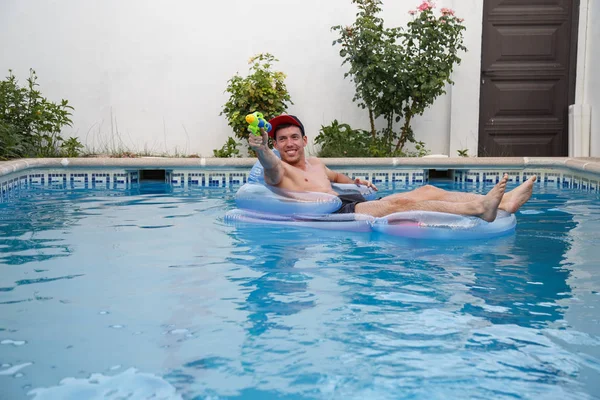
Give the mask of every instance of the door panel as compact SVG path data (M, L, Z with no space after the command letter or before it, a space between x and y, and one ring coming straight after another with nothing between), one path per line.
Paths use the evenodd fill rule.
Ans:
M573 10L576 0L485 0L484 13L480 107L479 156L560 156L568 154L568 106L573 102L570 85L575 83L572 76L573 37Z

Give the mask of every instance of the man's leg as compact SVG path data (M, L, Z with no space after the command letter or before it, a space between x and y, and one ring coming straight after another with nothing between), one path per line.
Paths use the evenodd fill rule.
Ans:
M448 191L441 189L431 185L426 185L409 192L399 193L389 196L396 198L393 200L424 201L464 202L475 201L481 199L483 195L471 193ZM537 178L535 175L518 187L509 192L504 195L500 204L499 208L510 213L516 212L524 203L528 201L532 194L533 185Z
M453 202L434 200L430 200L418 201L395 195L387 196L380 200L366 202L357 204L354 212L380 217L397 212L406 211L434 211L462 215L477 216L489 222L493 221L496 217L498 208L505 191L508 178L506 174L495 187L484 196L480 196L471 201L463 202Z

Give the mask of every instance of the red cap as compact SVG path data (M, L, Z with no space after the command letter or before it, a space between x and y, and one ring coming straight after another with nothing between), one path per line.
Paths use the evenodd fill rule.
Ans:
M305 133L303 125L299 119L296 116L284 114L276 117L268 121L272 127L271 131L269 132L269 136L274 137L275 132L278 126L284 124L290 124L299 127L303 136L305 136Z

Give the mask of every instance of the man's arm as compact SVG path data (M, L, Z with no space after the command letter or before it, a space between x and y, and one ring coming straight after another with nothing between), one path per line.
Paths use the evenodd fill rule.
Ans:
M364 185L373 189L376 191L378 190L375 185L368 181L357 178L353 180L346 175L335 171L330 170L329 168L325 167L325 170L328 178L331 182L344 184L349 183L354 183L358 185Z
M328 178L331 182L338 183L354 183L354 181L346 175L335 171L330 170L329 168L325 167L325 170Z
M255 151L260 162L264 169L265 182L270 185L278 185L283 178L285 170L282 162L268 146L268 136L266 131L260 128L261 136L250 134L248 140L249 146Z

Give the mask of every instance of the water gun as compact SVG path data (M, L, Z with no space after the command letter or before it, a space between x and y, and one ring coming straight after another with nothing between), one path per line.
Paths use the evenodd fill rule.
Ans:
M260 128L264 128L267 132L267 133L271 131L272 127L270 123L265 120L263 114L259 112L253 112L255 113L249 114L244 118L249 125L247 129L257 136L261 136Z

